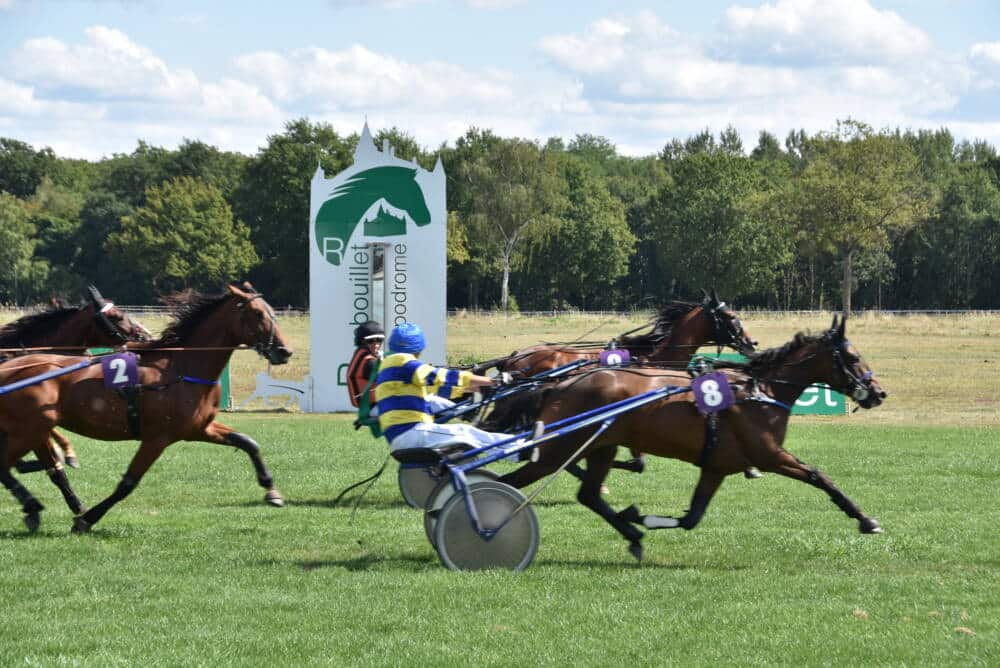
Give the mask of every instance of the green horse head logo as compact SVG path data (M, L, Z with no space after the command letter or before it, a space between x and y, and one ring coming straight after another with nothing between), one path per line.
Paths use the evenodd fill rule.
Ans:
M431 217L421 189L415 180L416 168L387 166L369 169L356 174L334 189L330 198L323 203L317 215L315 225L315 236L319 250L327 261L337 266L341 264L348 242L357 226L364 219L366 236L389 236L405 234L407 217L418 226L424 226L430 223ZM381 200L385 201L372 216L366 217L373 204ZM394 215L392 211L386 209L385 204L401 214Z

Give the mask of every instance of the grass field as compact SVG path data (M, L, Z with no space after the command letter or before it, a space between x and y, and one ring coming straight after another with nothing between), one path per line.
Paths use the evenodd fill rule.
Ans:
M14 500L0 497L0 587L0 665L650 665L787 664L1000 665L1000 547L996 490L1000 475L996 402L1000 389L992 367L1000 361L996 316L866 318L850 322L848 332L892 395L884 406L843 418L794 418L788 449L824 471L887 530L883 536L865 536L816 489L772 475L757 481L729 478L696 531L654 531L646 538L646 561L638 567L610 526L575 502L572 480L560 478L536 502L543 540L534 564L525 573L455 573L444 570L423 534L420 513L402 505L393 475L383 476L352 517L350 509L330 506L338 490L379 467L385 447L351 428L348 417L256 412L226 415L223 419L257 438L289 504L283 510L266 507L245 456L214 446L184 443L171 447L130 497L110 512L89 536L68 535L71 515L45 476L20 476L48 507L37 535L26 535ZM632 326L633 319L603 320L576 316L552 319L454 317L449 323L450 362L486 357L544 339L570 340L600 325L588 338L608 337ZM674 515L687 507L697 470L677 462L655 459L645 475L613 473L609 501L618 508L635 502L646 511ZM70 475L82 499L92 504L112 491L135 448L131 443L103 444L75 437L84 466ZM765 346L781 344L797 329L820 330L830 319L802 322L753 314L744 321ZM248 393L259 361L241 352L234 362L237 398ZM301 354L309 346L306 320L281 321ZM287 377L301 377L307 367L299 361Z

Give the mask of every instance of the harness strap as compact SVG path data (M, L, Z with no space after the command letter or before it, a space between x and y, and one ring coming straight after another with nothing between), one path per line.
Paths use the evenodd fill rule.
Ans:
M126 414L130 435L136 439L141 439L141 398L143 386L126 387L115 390L126 402Z
M701 468L705 468L709 462L714 451L718 443L718 413L713 412L706 415L705 428L705 444L700 455L698 465Z
M189 383L210 386L215 386L219 384L219 380L208 380L196 377L185 375L181 375L181 381Z

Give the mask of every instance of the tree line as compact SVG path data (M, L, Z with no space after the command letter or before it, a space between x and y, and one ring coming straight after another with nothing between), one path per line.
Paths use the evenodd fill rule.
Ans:
M783 140L765 131L749 151L733 127L668 142L656 156L621 156L608 138L586 134L542 142L502 136L474 127L453 142L429 150L395 127L375 134L377 146L387 139L399 156L431 169L440 155L448 178L448 305L453 308L560 309L625 309L646 307L673 298L691 298L708 286L745 308L1000 308L1000 156L984 141L957 141L948 130L876 130L857 120L844 120L827 132L792 131ZM0 137L0 303L24 304L76 293L91 282L122 303L153 303L158 295L186 287L214 289L229 279L247 277L277 305L308 306L309 184L318 164L330 175L350 166L359 135L341 135L327 124L297 118L250 157L187 139L175 151L139 142L134 151L93 162L64 158L14 139Z

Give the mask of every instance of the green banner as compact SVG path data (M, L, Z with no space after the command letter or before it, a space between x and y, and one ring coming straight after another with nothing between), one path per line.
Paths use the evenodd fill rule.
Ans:
M793 407L792 414L831 415L848 415L848 408L845 396L824 384L815 384L805 389ZM747 359L738 353L697 353L701 357L731 361L743 362Z

